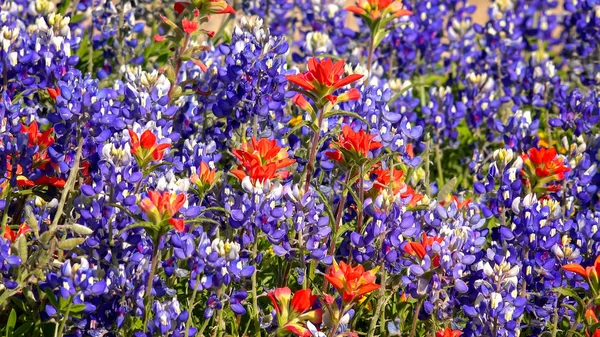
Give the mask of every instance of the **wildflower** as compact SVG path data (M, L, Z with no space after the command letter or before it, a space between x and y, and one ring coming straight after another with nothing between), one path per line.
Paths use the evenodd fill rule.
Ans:
M306 99L303 95L299 94L297 94L292 98L293 103L312 114L314 114L314 110L312 106Z
M61 93L59 88L57 87L55 88L48 88L46 89L52 100L56 100L56 99L60 94Z
M395 17L400 17L414 14L412 12L403 8L402 1L396 0L358 0L355 5L348 6L345 9L351 12L364 17L370 20L377 20L386 15L390 14Z
M296 162L294 159L290 159L286 149L278 146L275 140L270 140L265 138L257 140L253 136L250 142L243 143L239 149L233 149L232 152L236 158L241 162L237 169L230 172L242 181L248 175L253 185L257 182L263 183L267 180L275 178L286 178L290 175L288 171L278 171L278 170L289 166Z
M404 251L410 255L417 257L421 260L425 257L426 253L426 248L433 246L434 242L441 243L443 240L443 238L438 236L428 237L426 233L423 233L421 242L408 242L404 247ZM439 260L439 256L437 256L432 260L433 266L440 266Z
M39 128L38 123L34 121L28 126L22 124L20 133L26 133L28 136L28 147L37 147L38 151L34 154L33 159L33 166L35 167L44 168L50 161L47 151L49 147L53 145L55 141L51 135L55 128L51 127L42 133L39 132Z
M321 309L310 310L315 304L317 296L312 294L310 289L299 290L292 296L291 290L287 287L282 288L278 288L268 294L276 310L279 327L276 335L283 336L291 334L298 336L312 336L310 331L305 324L309 322L316 323L321 323L322 317L322 313Z
M146 167L151 161L159 161L163 159L165 150L171 146L167 143L161 144L157 144L157 137L149 130L145 130L140 137L132 130L128 130L129 132L131 144L131 154L134 156L140 167Z
M165 40L165 36L160 36L162 35L155 34L153 38L154 40L154 42L158 43L163 41Z
M458 330L453 330L449 328L445 328L445 329L437 331L436 333L436 337L457 337L461 335L462 333L462 331Z
M409 186L404 181L404 171L393 168L389 170L378 168L371 173L376 176L373 186L373 193L372 197L375 197L388 190L391 184L392 195L404 199L410 198L409 202L409 206L415 206L419 201L423 199L422 195L417 193Z
M334 62L330 59L319 60L315 57L308 60L308 71L304 73L286 76L287 80L305 90L307 95L321 108L329 101L333 104L345 101L356 100L360 97L360 92L355 89L347 92L336 97L331 95L337 90L362 78L362 74L354 74L344 77L344 66L345 62L342 60Z
M198 28L199 24L197 21L192 21L185 19L182 20L182 25L183 29L186 33L191 34L195 32Z
M334 260L333 265L325 276L328 282L340 292L344 302L351 302L356 300L360 300L361 297L375 290L379 289L380 285L375 283L376 279L375 273L377 272L378 267L366 272L365 271L363 266L359 265L355 267L351 267L342 261L339 265Z
M600 272L600 254L596 259L593 266L590 266L585 268L578 264L569 264L562 266L563 269L574 273L584 278L589 284L591 289L595 297L600 291L600 278L599 280Z
M215 180L216 167L212 171L205 162L201 162L200 168L198 169L198 173L193 174L190 178L190 182L198 186L199 189L202 193L212 186Z
M559 157L557 155L556 149L553 148L549 149L543 148L537 149L532 147L527 154L522 154L521 158L524 164L524 168L521 172L523 176L527 178L526 182L529 186L533 186L534 192L552 191L556 191L561 188L557 185L552 185L546 186L546 183L553 181L559 181L564 180L565 175L563 174L571 170L565 166L563 160Z
M372 140L377 136L368 134L363 130L356 132L349 126L345 125L342 130L342 134L339 136L338 141L332 144L333 149L335 150L324 153L330 158L338 162L347 163L353 162L359 164L368 157L369 151L377 149L382 147L382 143Z
M159 227L166 223L168 223L179 231L183 231L183 222L172 218L185 203L186 199L185 195L181 194L173 194L169 192L164 192L161 194L158 192L150 190L148 193L149 198L145 198L140 202L140 206L148 218L150 222Z
M28 231L29 232L30 228L26 223L22 223L19 227L18 231L14 232L8 225L5 225L5 229L4 238L10 240L11 242L15 242L21 235L25 235Z
M198 14L206 15L217 14L235 14L235 10L225 1L219 0L195 0L191 2L175 2L174 9L179 16L187 8L191 8L193 4L196 7Z

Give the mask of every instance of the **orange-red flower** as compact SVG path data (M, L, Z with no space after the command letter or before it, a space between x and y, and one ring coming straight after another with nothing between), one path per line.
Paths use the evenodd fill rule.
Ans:
M445 329L437 331L436 333L436 337L457 337L461 335L462 335L462 331L458 330L453 330L449 328L445 328Z
M215 14L235 14L235 10L225 1L219 0L195 0L191 2L175 2L174 9L179 15L187 8L193 8L192 5L198 10L198 14L206 15Z
M185 32L189 34L194 33L198 28L199 24L200 23L196 21L192 21L185 19L183 19L182 22L182 27Z
M320 60L316 58L311 58L308 62L308 72L286 76L287 80L308 92L306 92L319 108L323 107L328 100L333 103L359 99L361 93L355 89L347 92L336 97L331 95L337 90L362 78L362 74L354 74L344 77L344 66L345 62L342 60L334 62L330 59L326 59Z
M421 242L408 242L404 247L404 251L410 255L417 257L421 260L425 257L426 253L426 247L431 247L435 241L436 242L441 243L443 240L443 238L438 236L428 237L424 231ZM432 262L433 266L439 266L439 256L435 256Z
M214 182L215 178L216 168L211 170L205 162L201 162L201 164L197 174L193 174L190 178L190 181L197 186L202 189L205 187L211 186Z
M163 159L165 150L170 147L170 143L157 144L157 137L149 130L145 130L139 138L137 134L130 129L129 131L131 146L131 152L140 167L144 167L152 161L159 161Z
M11 242L15 242L18 238L19 236L24 235L28 232L29 232L30 228L26 223L22 223L19 227L18 231L14 232L8 225L5 225L5 227L4 238L10 240Z
M364 268L361 264L353 268L342 261L339 266L335 260L325 276L328 282L340 292L343 302L351 302L359 299L363 296L375 290L379 289L380 285L375 283L376 279L375 273L377 272L378 268L373 269L365 272Z
M596 259L593 266L590 266L585 268L578 264L569 264L562 266L563 269L574 273L584 278L589 284L594 296L600 292L600 254Z
M333 151L324 152L331 159L339 162L348 163L352 162L359 163L364 159L368 157L369 152L382 147L382 143L372 140L377 136L368 134L363 130L356 132L348 125L344 125L342 132L337 141L332 144Z
M456 207L459 209L465 208L466 207L470 204L472 200L470 199L464 199L461 201L458 196L454 195L449 199L450 204L451 203L456 203ZM445 201L439 201L440 205L445 206L447 202Z
M322 313L321 309L311 310L315 303L317 298L310 289L299 290L292 296L291 290L287 287L282 288L278 288L268 294L275 308L279 325L278 335L285 335L291 333L297 336L306 337L311 336L310 332L306 327L306 322L310 321L317 324L322 322Z
M539 150L535 148L531 148L528 152L528 154L522 154L521 156L526 166L540 178L543 178L553 176L555 180L564 180L564 173L570 171L570 168L564 166L564 161L557 157L557 153L556 149L552 148L551 149L541 148Z
M55 88L48 88L46 89L48 93L53 100L57 100L56 99L61 93L59 88L57 87Z
M173 194L169 192L163 192L162 194L158 192L150 190L148 194L149 197L144 199L140 202L140 206L148 218L149 221L158 226L161 226L166 223L169 223L179 231L183 231L183 220L172 219L172 218L186 202L186 198L184 194Z
M233 149L232 152L236 158L241 162L237 169L230 172L242 181L248 175L253 185L257 182L263 183L267 180L275 178L286 178L290 175L288 171L278 171L278 170L289 166L296 162L294 159L290 159L286 149L278 146L275 140L270 140L265 138L258 140L253 137L250 142L243 143L239 149Z
M392 192L394 196L398 196L402 199L406 199L410 197L409 206L415 206L419 201L423 199L423 195L415 192L414 189L407 185L404 180L404 171L393 168L391 170L391 175L389 169L377 168L371 173L376 176L373 186L373 193L372 197L375 197L389 188L391 183Z
M28 135L29 142L28 147L38 147L38 151L34 154L33 159L33 166L37 168L45 168L50 161L47 151L49 147L53 145L55 141L52 135L54 130L52 126L47 130L40 133L38 124L34 121L28 127L22 123L20 133L24 133Z
M560 189L560 186L556 185L545 186L548 182L564 180L566 172L570 171L570 168L566 167L563 160L559 157L557 155L556 149L552 148L548 149L544 148L531 148L526 155L524 152L521 156L525 167L521 171L522 175L526 178L526 184L533 186L535 192L541 192L546 190L551 191L556 191Z
M408 16L413 14L412 12L403 8L402 0L358 0L355 5L347 6L345 9L358 15L369 18L371 20L375 20L379 19L387 14L390 14L396 17Z

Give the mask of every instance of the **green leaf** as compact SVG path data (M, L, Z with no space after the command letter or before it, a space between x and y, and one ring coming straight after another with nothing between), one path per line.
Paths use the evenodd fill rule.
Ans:
M34 214L32 206L28 204L26 204L24 208L24 210L26 221L28 225L33 231L36 238L39 238L39 227L37 219Z
M301 128L305 126L309 127L314 131L312 132L317 132L318 130L312 121L308 121L304 120L298 124L290 129L283 138L287 138L292 134Z
M60 306L54 294L51 289L47 288L44 291L50 302L52 306L54 306L57 310L60 309Z
M11 297L11 301L20 309L24 311L26 314L30 311L25 304L25 303L18 298L16 297Z
M581 301L581 299L579 295L572 289L561 287L557 288L554 288L552 291L557 293L561 295L570 297L579 301Z
M13 309L12 309L9 316L8 320L6 324L6 337L12 337L12 335L14 328L16 324L17 318L16 311Z
M75 314L83 311L86 307L86 305L84 304L73 304L70 309L70 313L75 313Z
M394 102L401 96L406 92L411 89L416 87L423 86L425 85L421 83L413 83L403 88L390 99L387 103L388 107L389 106Z
M34 323L32 322L25 322L21 324L19 328L15 329L12 335L12 337L20 337L25 336L26 332L27 332L33 327Z
M453 177L450 181L445 184L439 191L437 197L438 203L445 202L448 197L452 191L455 187L457 182L457 178Z
M71 224L70 227L73 232L83 235L91 235L93 232L93 230L85 226L77 224Z
M228 214L229 214L229 211L226 209L222 207L219 207L216 206L212 207L208 207L204 209L201 210L202 213L207 212L213 212L217 211L218 212L222 212Z
M110 203L106 205L108 206L115 207L119 209L124 212L132 218L136 220L137 221L145 221L140 216L135 214L125 207L121 205L113 203Z
M70 250L80 245L84 242L85 242L85 238L70 238L68 239L59 241L58 244L58 248L62 250Z
M324 115L324 118L328 118L336 116L345 116L358 119L360 120L367 125L369 125L369 123L361 116L354 112L342 110L332 110Z
M126 231L129 230L136 228L143 228L147 230L148 231L154 231L154 232L158 231L158 229L153 223L145 221L141 221L127 226L118 233L117 236L119 236Z
M388 33L388 31L384 29L380 29L375 35L374 40L374 48L378 48L377 47L385 37Z
M320 189L315 188L315 190L321 199L322 202L325 207L325 211L327 212L330 222L329 220L331 226L336 226L335 221L335 217L333 212L329 201Z
M19 256L23 262L24 263L27 261L28 257L28 247L27 240L25 235L22 235L18 238L17 243Z
M183 222L192 224L195 223L212 223L218 225L222 224L221 223L215 220L207 218L195 218L197 219L186 220Z

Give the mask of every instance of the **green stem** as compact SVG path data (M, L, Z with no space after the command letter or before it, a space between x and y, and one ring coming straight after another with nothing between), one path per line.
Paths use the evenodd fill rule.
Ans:
M358 234L362 235L363 219L363 214L364 192L364 174L363 169L364 171L364 165L361 165L359 169L360 178L359 179L360 182L359 187L359 196L360 206L356 205L358 206L357 219L357 224Z
M333 228L329 250L328 254L333 257L334 253L336 244L336 239L342 217L347 195L347 191L345 189L338 204L337 211L335 218L334 228ZM352 170L351 168L347 175L345 181L344 187L346 188L352 175ZM322 291L325 293L329 282L325 279L323 285ZM326 272L328 272L330 267L328 267Z
M426 195L430 196L431 195L430 180L430 153L431 143L429 134L427 134L426 137L426 148L424 157L425 159L425 183Z
M169 103L171 102L172 98L173 91L175 87L177 84L177 80L182 63L182 59L181 56L185 51L188 45L190 37L190 34L186 34L184 40L183 44L179 49L177 53L176 62L174 70L175 77L174 79L174 83L171 83L170 90L169 88L168 95Z
M370 327L368 332L367 337L372 337L374 336L378 320L383 308L386 304L385 294L386 280L385 259L382 259L380 269L381 267L381 286L379 290L379 294L380 300L377 306L372 320L371 321ZM383 332L383 328L385 323L384 317L381 317L380 331Z
M371 75L372 65L372 60L374 52L374 38L375 40L374 32L371 32L370 37L370 41L368 54L367 65L368 74L367 75L367 84L369 80Z
M63 332L67 321L68 321L70 311L73 304L73 300L72 296L70 297L69 298L69 303L64 314L64 316L59 327L57 332L56 333L56 337L61 337L63 336Z
M2 215L2 220L1 225L0 232L2 235L2 237L4 237L6 225L8 221L8 213L10 204L12 201L12 188L9 188L8 194L6 199L5 200L5 204Z
M201 327L199 331L198 330L198 335L201 337L203 337L203 333L206 328L207 327L209 322L212 321L209 319L205 319L204 322ZM190 314L191 316L191 313Z
M308 192L310 186L310 182L312 177L312 172L314 168L314 162L316 158L316 154L319 141L320 137L321 126L324 115L323 109L319 110L319 114L317 122L317 131L315 131L313 136L311 148L309 156L309 160L306 167L306 178L304 188L304 193Z
M423 301L422 299L419 299L415 308L415 309L412 326L411 330L410 337L414 337L416 332L416 328L419 318L418 320L418 315L420 311Z
M438 143L436 143L435 148L435 155L436 165L438 172L439 182L439 186L440 188L445 185L444 184L444 179L442 167L442 157L443 155L440 148Z
M195 299L197 292L198 287L200 280L200 273L198 273L196 279L195 286L191 297L188 303L188 318L186 323L185 336L186 337L190 336L189 335L189 330L192 323L192 312L195 306ZM207 320L206 319L205 324Z
M255 270L251 277L252 287L252 298L253 316L252 318L254 322L254 326L255 336L261 336L260 326L259 321L259 313L257 295L257 276L258 270L255 265ZM255 236L252 251L253 260L255 261L258 254L258 239L256 235Z
M62 215L69 194L74 185L79 172L81 158L82 156L82 150L84 139L84 137L80 136L78 142L75 159L72 168L70 169L68 178L66 182L58 205L57 210L50 229L51 231L55 230Z
M152 293L153 281L155 274L158 262L160 251L158 248L160 240L160 237L158 240L154 240L154 249L152 258L151 267L146 290L146 296L147 302L145 306L144 320L143 324L144 328L144 334L147 330L147 325L150 314L150 309L152 305Z

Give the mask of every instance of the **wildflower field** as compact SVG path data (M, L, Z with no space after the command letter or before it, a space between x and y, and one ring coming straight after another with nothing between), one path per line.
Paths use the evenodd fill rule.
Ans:
M0 0L0 336L13 337L234 337L418 337L518 337L600 337L600 170L600 0L497 0L485 5L467 0L249 0L154 1L150 0Z

